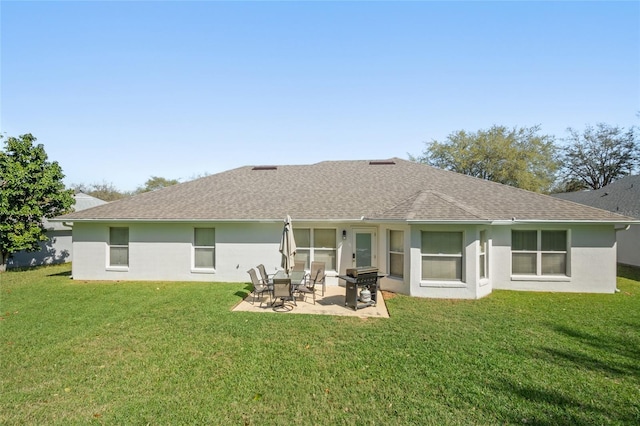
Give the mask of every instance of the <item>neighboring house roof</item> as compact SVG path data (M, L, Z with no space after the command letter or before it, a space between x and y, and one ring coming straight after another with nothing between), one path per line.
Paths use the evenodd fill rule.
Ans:
M75 212L88 209L94 207L105 204L108 202L97 198L81 192L79 192L74 195L74 202L73 209ZM65 226L61 223L56 222L52 222L44 218L43 223L45 229L50 230L69 230L69 227Z
M551 197L397 158L386 160L326 161L310 165L246 166L109 203L104 205L62 216L56 220L78 221L113 220L158 220L163 221L196 220L263 221L281 220L288 214L296 221L326 220L357 221L364 219L436 222L455 221L483 222L497 220L567 221L595 221L626 222L629 218Z
M602 209L632 217L640 218L640 175L626 177L616 181L600 189L566 193L554 194L555 197Z

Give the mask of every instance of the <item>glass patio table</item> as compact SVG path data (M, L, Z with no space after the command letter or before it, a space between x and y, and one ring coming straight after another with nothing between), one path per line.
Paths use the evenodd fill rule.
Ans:
M305 275L305 271L293 271L287 275L285 271L282 270L277 272L273 277L273 296L274 300L271 306L274 306L274 310L279 309L289 310L293 309L284 304L286 300L293 302L293 305L297 305L294 294L302 283ZM278 305L274 305L279 298L282 303Z
M284 270L278 270L273 277L275 279L290 279L291 283L295 290L301 283L302 285L306 272L304 271L291 271L288 276Z

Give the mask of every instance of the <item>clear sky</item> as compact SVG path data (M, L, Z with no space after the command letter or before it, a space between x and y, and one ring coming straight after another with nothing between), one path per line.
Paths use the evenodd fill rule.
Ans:
M45 147L50 159L61 163L67 184L111 183L120 190L134 190L152 176L183 180L246 165L308 164L326 160L379 159L421 154L427 141L444 139L455 130L477 131L498 124L511 127L540 125L543 133L565 138L567 126L579 129L600 122L627 127L640 124L640 2L506 2L271 2L65 1L35 2L1 0L0 132L9 137L31 132Z

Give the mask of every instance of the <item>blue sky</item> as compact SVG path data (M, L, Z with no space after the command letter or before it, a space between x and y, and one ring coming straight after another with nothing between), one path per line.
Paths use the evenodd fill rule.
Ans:
M601 122L627 127L640 124L640 2L268 2L93 2L24 2L0 1L0 132L11 137L32 132L45 147L50 159L61 163L67 184L109 182L121 190L133 190L153 175L184 181L206 173L215 173L244 165L271 164L307 164L327 160L378 159L420 154L428 140L443 140L455 130L477 131L498 124L511 127L540 125L542 133L565 137L567 127L581 128Z

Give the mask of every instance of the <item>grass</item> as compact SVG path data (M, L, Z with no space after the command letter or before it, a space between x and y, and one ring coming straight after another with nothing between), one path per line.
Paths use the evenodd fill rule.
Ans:
M245 296L249 286L238 284L139 282L85 282L70 280L69 264L0 274L0 424L213 424L222 425L305 424L422 424L445 425L497 424L575 425L640 424L640 270L620 267L618 282L620 292L612 295L543 293L498 291L478 301L435 300L396 296L386 301L391 318L381 319L231 312L231 308Z

